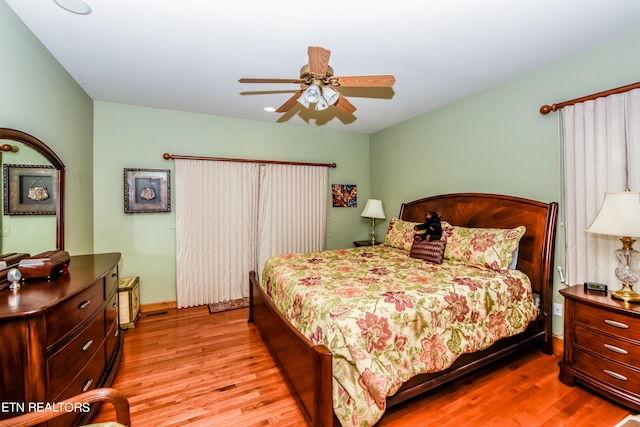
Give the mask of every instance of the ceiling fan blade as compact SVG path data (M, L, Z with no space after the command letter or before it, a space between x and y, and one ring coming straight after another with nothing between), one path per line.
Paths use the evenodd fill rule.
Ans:
M300 79L289 79L267 78L240 78L238 81L241 83L285 83L300 84L304 84L306 80Z
M310 73L320 77L324 77L326 75L328 67L330 55L330 51L321 47L317 47L309 46L308 50L309 64L309 69Z
M304 91L298 91L281 106L275 112L282 113L286 112L290 109L296 104L297 100L301 95Z
M243 91L238 93L243 96L250 95L264 95L285 94L290 94L298 92L298 90L294 89L291 89L287 90L273 90L251 91Z
M342 112L347 114L351 114L356 111L356 107L347 100L344 96L340 94L338 100L334 105Z
M338 86L349 87L391 87L395 82L395 77L392 75L373 75L369 76L348 76L332 77L329 79L331 84L337 82Z

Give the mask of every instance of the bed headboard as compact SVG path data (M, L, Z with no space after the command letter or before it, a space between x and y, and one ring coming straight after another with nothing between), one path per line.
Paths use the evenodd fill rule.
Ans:
M400 218L407 221L423 222L425 211L436 211L441 215L441 219L453 225L472 227L510 228L522 225L526 227L526 231L520 242L517 268L525 273L531 279L533 290L541 295L542 312L548 317L549 326L552 320L550 315L553 287L553 270L556 224L558 206L556 202L546 203L512 196L481 193L456 193L430 197L402 204Z

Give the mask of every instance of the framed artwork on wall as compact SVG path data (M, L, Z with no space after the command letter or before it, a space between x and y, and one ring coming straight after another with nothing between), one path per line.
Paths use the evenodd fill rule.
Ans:
M58 203L59 173L53 166L5 164L3 168L4 186L4 215L56 215Z
M352 184L332 184L332 207L357 207L357 186Z
M170 187L170 169L154 169L124 168L124 213L142 213L171 212Z

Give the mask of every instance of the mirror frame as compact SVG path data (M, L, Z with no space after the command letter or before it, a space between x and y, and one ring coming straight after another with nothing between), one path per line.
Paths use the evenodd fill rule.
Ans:
M10 140L22 143L32 149L39 153L48 160L59 173L58 186L57 190L59 195L56 207L56 250L64 250L64 200L65 178L65 166L61 160L54 151L43 142L31 135L18 130L7 128L0 128L0 140ZM4 152L11 151L12 147L8 144L0 145L0 150Z

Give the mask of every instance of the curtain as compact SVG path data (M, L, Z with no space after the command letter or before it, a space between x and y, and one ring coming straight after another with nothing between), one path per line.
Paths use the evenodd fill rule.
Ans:
M260 274L267 257L275 254L321 250L325 248L328 169L325 167L175 159L176 250L177 308L241 301L249 296L248 272L253 269Z
M328 169L324 167L315 167L292 165L267 164L261 167L260 194L258 225L259 254L257 274L261 274L264 264L269 257L276 254L317 251L325 249L326 237L326 217L328 193Z
M257 222L259 165L250 163L186 160L175 160L176 249L177 307L182 308L219 302L234 301L248 297L247 273L256 267Z
M628 187L633 191L640 191L640 88L621 94L617 94L565 107L561 110L564 152L564 172L565 186L564 191L566 246L566 281L572 284L594 281L608 283L613 290L621 286L613 273L617 264L613 251L622 247L618 237L598 235L584 232L596 216L607 192L622 192Z

